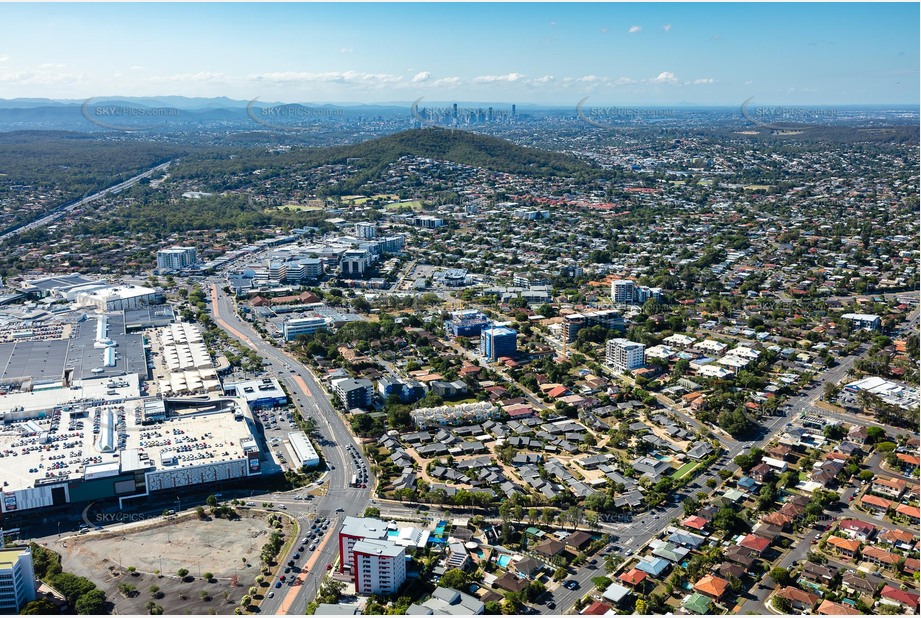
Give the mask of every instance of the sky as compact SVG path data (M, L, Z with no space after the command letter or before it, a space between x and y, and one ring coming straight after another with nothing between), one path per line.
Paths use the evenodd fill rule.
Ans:
M413 100L487 102L567 106L589 97L590 105L738 105L749 98L761 105L919 104L919 3L800 3L796 4L692 3L298 4L203 3L133 4L0 4L0 98L39 97L66 99L118 96L181 96L310 103L405 103Z

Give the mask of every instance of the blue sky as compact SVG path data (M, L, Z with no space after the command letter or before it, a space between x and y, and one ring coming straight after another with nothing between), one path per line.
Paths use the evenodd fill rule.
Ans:
M919 4L911 3L700 4L696 3L602 4L513 3L501 4L171 4L4 4L0 10L0 98L41 97L80 99L115 95L154 96L162 95L213 96L293 102L351 102L466 101L573 105L588 95L591 104L737 105L752 96L758 104L919 104Z

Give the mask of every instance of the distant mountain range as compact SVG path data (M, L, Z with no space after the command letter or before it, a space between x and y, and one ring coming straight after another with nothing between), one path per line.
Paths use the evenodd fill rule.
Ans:
M353 103L284 103L275 101L237 100L226 97L196 97L168 96L150 97L106 96L89 99L55 99L33 98L0 99L0 131L35 130L65 130L91 133L108 130L140 131L157 129L167 133L220 130L301 130L308 126L327 128L350 126L355 122L389 121L389 130L432 124L447 126L460 119L459 127L482 126L487 118L512 119L512 104L489 102L441 102L422 98L412 101L369 104ZM739 119L739 106L705 106L685 104L671 106L641 105L604 106L601 101L581 99L578 106L554 106L523 103L515 103L516 119L571 118L599 111L617 116L617 109L628 110L630 116L637 109L666 109L674 112L672 120L684 116L702 118L712 113L714 119ZM837 106L835 116L842 121L859 123L871 117L875 120L900 124L918 122L918 108L910 106ZM584 102L586 112L579 108Z

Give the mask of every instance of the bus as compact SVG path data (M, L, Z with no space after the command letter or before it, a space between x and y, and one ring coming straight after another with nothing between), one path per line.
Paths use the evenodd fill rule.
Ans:
M353 474L351 480L350 487L356 487L358 484L358 479L357 474Z

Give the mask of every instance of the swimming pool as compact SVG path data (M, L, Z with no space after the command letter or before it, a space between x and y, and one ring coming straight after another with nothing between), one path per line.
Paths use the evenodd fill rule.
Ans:
M505 554L501 554L497 559L497 564L502 567L507 567L511 560L511 556Z
M654 458L660 461L667 462L671 462L672 458L670 456L657 454L656 452L653 456Z

